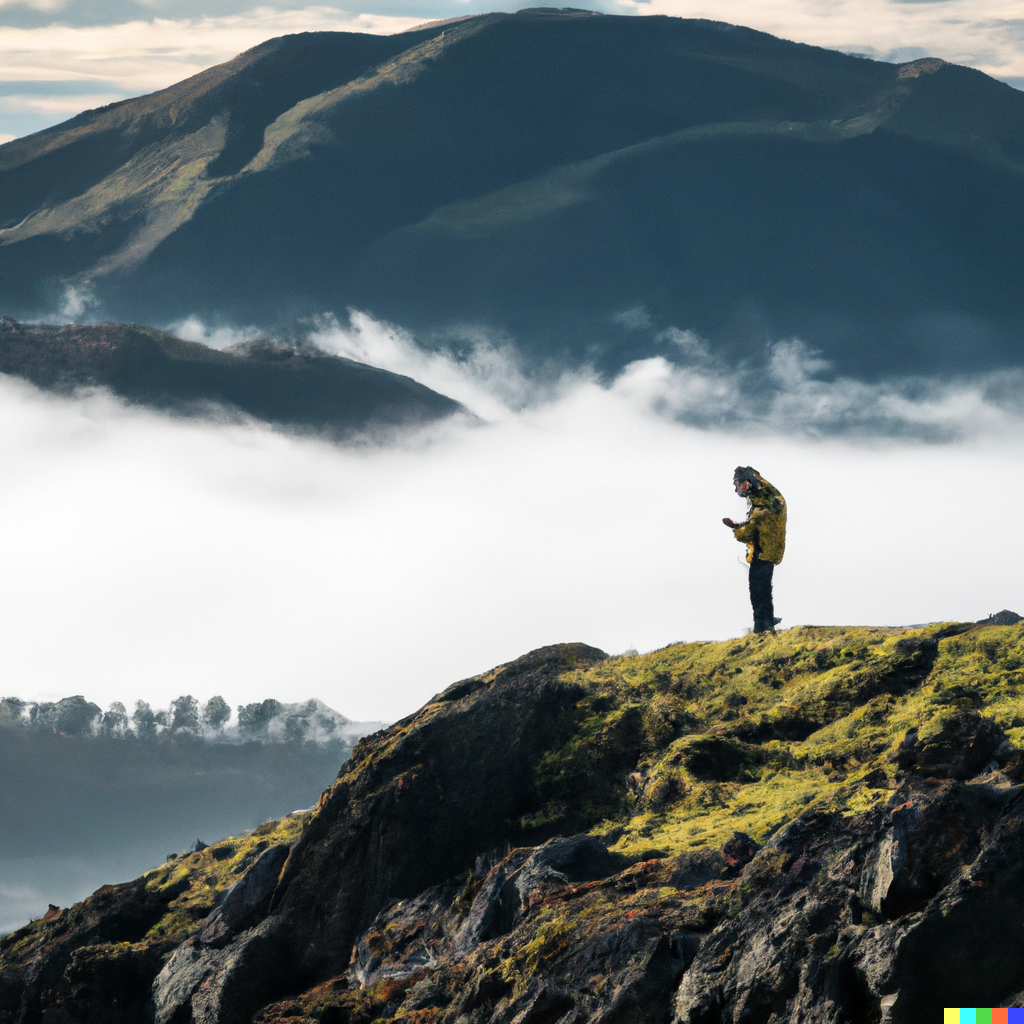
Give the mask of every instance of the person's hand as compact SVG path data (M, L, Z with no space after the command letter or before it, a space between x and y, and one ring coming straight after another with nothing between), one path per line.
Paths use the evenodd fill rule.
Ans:
M734 530L739 524L735 523L731 518L725 517L722 521L726 526Z

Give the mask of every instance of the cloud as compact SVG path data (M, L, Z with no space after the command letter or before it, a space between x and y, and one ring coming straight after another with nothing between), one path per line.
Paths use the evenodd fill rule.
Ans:
M97 310L99 305L97 298L88 285L75 286L69 284L65 289L63 300L58 319L63 322L74 323L86 322L89 312ZM44 322L53 322L49 318Z
M607 386L611 393L640 409L693 426L728 431L762 431L787 436L889 438L900 437L934 442L996 435L1024 414L1024 370L1011 370L959 379L908 377L869 383L833 374L831 363L798 339L788 339L766 346L762 358L731 365L712 354L707 343L692 331L670 327L655 334L667 354L632 362ZM352 309L347 327L333 317L323 317L308 339L329 352L411 377L457 400L486 421L501 422L525 409L559 400L574 389L597 381L597 374L584 368L569 372L550 366L530 367L507 337L494 338L482 329L467 329L434 349L423 348L409 332ZM650 326L635 310L628 310L627 330ZM201 322L190 320L192 334L178 334L203 341Z
M135 94L162 89L271 38L285 34L304 31L352 31L388 34L419 24L420 18L386 14L351 14L337 8L318 6L297 10L262 7L228 15L173 19L158 17L112 24L81 26L58 23L32 28L0 26L0 81L95 81Z
M0 95L0 115L12 113L33 113L51 117L55 116L70 117L85 109L102 106L124 98L120 93L107 93L60 95L16 94Z
M683 353L696 361L680 364L660 356L630 363L612 386L612 390L649 409L696 426L738 431L761 430L788 436L889 438L903 437L931 442L994 436L1019 418L1024 371L1014 370L950 380L909 377L869 383L846 377L829 376L832 365L798 340L783 341L767 347L764 360L731 368L708 356L705 344L690 332L678 332L684 341Z
M628 330L637 330L651 327L652 321L648 310L642 305L637 305L613 315L612 320Z
M578 639L612 651L740 635L750 623L741 551L719 519L743 514L729 483L734 465L753 464L784 491L791 507L790 545L775 581L782 623L897 623L978 618L1002 606L1024 610L1012 539L990 524L1012 523L1024 497L1024 482L1007 472L1024 440L1021 411L983 384L922 389L825 381L811 354L784 345L767 358L767 398L748 393L746 371L645 359L608 384L586 376L551 379L524 401L530 374L491 351L415 354L409 334L356 315L348 326L320 330L369 356L454 381L486 421L447 423L382 444L342 447L245 424L172 419L125 405L99 390L64 400L0 377L0 516L17 543L0 547L0 668L7 692L30 698L42 692L82 693L100 704L144 698L161 707L184 691L204 699L219 692L233 705L273 696L288 702L317 696L352 719L393 719L412 711L445 685L544 644ZM903 422L939 423L947 443L925 443L911 430L887 437L874 410L888 402ZM858 417L877 429L826 433L819 423ZM710 426L687 422L687 412L703 407Z
M211 328L196 317L189 317L169 327L170 331L184 340L202 343L211 348L222 350L257 338L263 333L256 327L237 328L226 326Z
M450 332L447 342L434 350L421 347L411 334L394 325L375 320L363 311L351 310L347 327L343 327L334 316L323 317L309 337L313 343L328 352L407 376L460 402L476 414L488 420L501 420L527 405L549 399L571 385L578 376L558 372L546 367L529 369L509 339L495 336L479 328L467 327Z
M1024 74L1024 20L1017 0L937 0L933 2L905 2L901 0L799 0L783 4L768 4L754 0L607 0L604 9L641 14L711 19L754 28L788 39L902 63L926 55L974 67L1002 80L1015 80Z

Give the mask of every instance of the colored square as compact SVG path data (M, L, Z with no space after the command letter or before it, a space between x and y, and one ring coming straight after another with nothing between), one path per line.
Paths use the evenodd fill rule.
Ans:
M960 1008L960 1024L976 1024L976 1008Z
M993 1018L993 1012L992 1008L976 1008L976 1024L992 1024Z
M1008 1008L1008 1024L1024 1024L1024 1008Z
M993 1024L1008 1024L1008 1008L993 1008L992 1015Z
M952 1008L946 1007L944 1010L943 1024L960 1024L960 1012L959 1008Z

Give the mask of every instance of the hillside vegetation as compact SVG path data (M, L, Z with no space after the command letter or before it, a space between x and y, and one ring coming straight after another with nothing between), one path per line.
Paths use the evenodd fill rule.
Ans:
M0 942L0 1009L13 1021L36 1020L42 1008L59 1006L66 1021L243 1022L369 1022L395 1019L417 1024L629 1022L927 1021L944 1005L1019 1005L1024 998L1024 971L1011 940L1024 904L1024 627L940 624L912 629L805 627L723 643L680 644L645 655L612 658L580 644L547 648L447 689L409 718L361 742L310 816L266 825L256 836L213 846L30 926ZM114 1010L100 998L117 977L121 986Z

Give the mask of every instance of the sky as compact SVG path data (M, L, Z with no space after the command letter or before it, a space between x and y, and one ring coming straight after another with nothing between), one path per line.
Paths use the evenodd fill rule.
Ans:
M1024 440L1020 380L898 381L872 385L830 376L821 360L790 339L771 348L763 374L770 386L750 408L747 367L730 367L712 358L693 334L677 330L678 357L636 361L610 382L582 371L540 381L504 341L481 337L470 354L427 353L402 329L358 314L322 320L311 338L323 348L410 375L458 399L477 416L342 446L243 423L170 418L95 392L64 400L7 377L0 379L0 518L7 541L0 549L0 673L7 691L35 700L80 693L102 705L142 698L160 706L186 691L204 701L217 692L234 705L271 696L288 702L316 696L353 720L390 721L410 713L449 684L552 642L582 641L612 653L739 636L751 625L742 549L720 520L745 514L730 484L735 465L753 465L782 490L790 506L789 546L776 575L776 610L784 624L904 624L978 619L1004 607L1023 609L1016 537L1010 528L1024 499L1024 479L1009 473ZM222 346L232 339L190 319L178 332Z
M0 142L65 121L83 110L166 87L276 35L303 31L336 30L392 33L432 20L498 10L490 0L375 0L355 10L296 1L259 5L239 0L0 0ZM749 26L791 39L898 62L929 55L975 67L1018 88L1024 88L1024 19L1019 0L785 0L574 0L574 5L610 13L710 18ZM536 5L535 0L527 0L506 10Z

